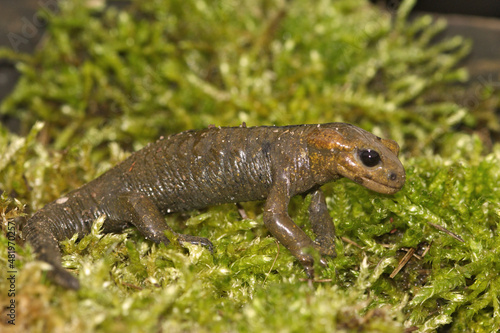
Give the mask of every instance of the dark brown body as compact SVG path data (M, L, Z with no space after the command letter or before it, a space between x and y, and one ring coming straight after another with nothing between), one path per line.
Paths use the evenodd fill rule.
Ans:
M404 170L397 159L393 141L380 139L351 125L333 123L321 125L307 125L280 127L255 127L211 128L199 131L188 131L162 139L133 154L127 159L98 178L46 206L31 217L23 230L26 240L30 242L41 259L50 263L55 268L49 273L55 282L66 287L75 289L79 288L79 281L61 267L58 241L70 238L76 233L81 237L89 233L93 222L101 215L105 215L104 232L117 232L133 224L147 238L157 242L169 243L164 231L168 229L163 217L167 213L201 208L217 204L267 199L264 214L264 221L270 232L284 244L303 264L308 274L312 276L312 258L303 251L310 246L325 255L334 256L334 229L327 211L323 195L319 188L323 183L345 176L363 184L362 177L354 178L336 169L341 154L347 154L344 146L330 147L331 140L349 140L345 136L351 131L360 142L351 141L351 145L359 146L366 145L372 138L380 155L392 155L387 158L393 165L389 171L382 170L384 182L389 182L387 193L396 192L404 182ZM293 195L310 192L314 195L310 210L312 227L319 238L314 243L289 217L287 211L289 200ZM180 242L198 243L213 248L206 238L176 234Z

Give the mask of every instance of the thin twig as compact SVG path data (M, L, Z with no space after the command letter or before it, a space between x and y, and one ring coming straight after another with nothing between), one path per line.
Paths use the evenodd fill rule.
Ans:
M263 282L262 283L263 286L267 280L267 279L271 272L274 267L275 264L278 258L280 251L279 243L276 239L275 242L277 246L277 253L271 267L266 275L266 276Z
M400 261L397 266L392 273L391 272L390 278L394 278L399 272L406 264L411 258L415 252L415 250L414 248L410 248L408 252L406 254Z
M429 251L431 246L433 242L433 241L432 239L430 243L424 251L422 255L422 258L425 257L425 256L428 252Z
M361 246L355 242L345 237L341 237L341 239L347 243L348 243L357 247L361 249L362 249L362 246Z
M242 207L240 203L236 203L237 209L242 219L248 219L248 216L246 212L243 207Z
M461 237L454 233L439 225L429 222L428 223L428 224L439 230L444 232L445 233L461 242L465 242Z

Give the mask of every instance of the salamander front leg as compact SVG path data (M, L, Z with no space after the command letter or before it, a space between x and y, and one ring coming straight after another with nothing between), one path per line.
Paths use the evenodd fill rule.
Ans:
M144 237L158 243L170 244L170 240L166 237L164 232L168 230L177 236L178 240L181 244L185 242L205 246L213 253L213 245L207 238L180 234L173 231L166 223L162 214L150 199L145 195L134 193L121 194L118 198L119 202L118 206L123 208L118 214L119 218L127 221L135 226Z
M335 229L332 218L330 216L328 211L324 194L320 188L311 193L312 199L309 208L309 215L312 228L316 236L316 242L319 246L319 250L321 254L331 257L336 257L335 246Z
M289 197L280 190L275 188L271 192L267 199L263 216L264 222L267 228L276 239L282 244L300 261L303 266L305 271L309 278L314 278L314 260L312 255L308 253L307 249L314 249L321 253L319 245L313 242L300 227L295 224L288 214L288 209ZM321 257L320 263L326 266L326 261Z

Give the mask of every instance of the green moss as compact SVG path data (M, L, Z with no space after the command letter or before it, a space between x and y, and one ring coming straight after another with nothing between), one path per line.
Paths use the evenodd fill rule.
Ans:
M402 159L407 171L407 185L394 196L376 194L344 179L325 187L328 205L337 230L337 257L325 268L317 267L317 282L309 284L299 263L268 234L262 223L262 203L243 203L244 218L234 205L224 205L201 211L166 216L166 222L178 231L210 238L216 247L213 255L199 246L157 245L146 240L132 228L119 235L101 233L102 219L96 220L91 234L77 243L75 238L62 243L64 267L78 275L83 288L77 292L63 290L47 282L29 246L16 245L16 284L17 326L0 325L8 331L53 331L144 332L323 331L401 332L414 326L425 332L445 327L451 331L487 331L500 326L498 245L500 148L494 145L487 155L479 138L457 129L478 124L479 116L452 100L456 85L468 79L465 70L454 67L470 47L461 37L430 44L443 25L425 16L409 23L406 16L414 1L405 1L395 19L360 0L319 1L315 7L304 1L223 1L215 5L206 1L133 1L126 9L90 7L83 1L64 1L59 14L46 14L49 24L44 44L31 56L0 49L0 56L15 60L22 74L18 87L1 105L0 112L19 119L24 131L16 136L0 125L0 210L3 232L0 236L0 261L8 264L9 242L6 236L10 221L19 226L24 216L99 175L126 157L128 153L163 134L210 125L237 125L244 120L249 125L342 121L354 123L383 137L395 138L402 146ZM289 214L311 235L306 198L293 198ZM7 270L0 270L0 304L10 302ZM410 247L417 253L393 278L389 277ZM495 92L490 89L481 97L494 104ZM489 120L494 113L482 109L480 115ZM461 242L435 225L459 235Z
M461 82L467 79L467 72L453 67L469 50L469 43L458 37L435 44L428 44L444 26L443 22L433 23L428 15L410 24L406 22L406 15L413 2L406 1L392 28L390 16L360 0L323 1L314 6L302 0L286 5L278 1L259 3L227 0L215 6L203 1L170 1L133 1L127 10L89 7L82 1L62 2L60 15L48 14L48 35L42 49L33 56L19 55L4 49L0 54L16 60L23 75L17 89L1 106L0 112L21 118L26 132L37 119L46 122L45 138L60 149L86 141L94 147L103 142L115 142L142 145L155 139L160 135L185 129L205 127L209 124L236 125L244 121L250 124L285 124L342 121L355 123L382 136L390 136L403 144L408 153L432 149L433 144L459 122L472 119L465 109L447 99L448 82Z

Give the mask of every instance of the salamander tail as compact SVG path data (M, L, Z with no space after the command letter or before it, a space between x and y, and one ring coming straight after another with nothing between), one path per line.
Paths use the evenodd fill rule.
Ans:
M80 288L80 284L77 278L63 268L61 264L61 255L57 239L47 227L47 224L40 220L31 218L23 229L24 238L33 248L39 260L49 263L53 268L47 272L47 277L55 283L65 288L70 289L77 290Z

